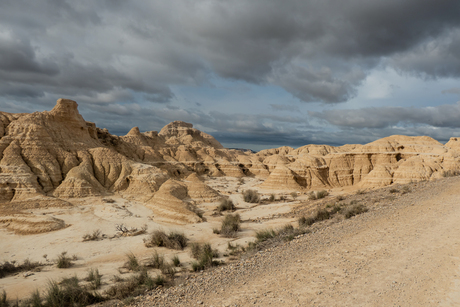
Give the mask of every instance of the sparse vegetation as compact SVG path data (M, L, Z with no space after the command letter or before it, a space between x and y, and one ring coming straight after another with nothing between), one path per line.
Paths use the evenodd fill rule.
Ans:
M156 269L162 269L165 264L165 260L163 255L159 255L156 250L148 261L147 266Z
M309 199L312 200L316 200L324 198L330 194L325 190L320 190L322 191L312 191L308 196Z
M393 188L388 191L391 193L397 193L400 191L397 189Z
M214 261L213 258L219 257L218 251L213 249L212 249L211 245L207 243L202 245L197 243L191 245L191 254L193 258L197 260L197 261L192 262L192 270L195 271L203 270L208 267L215 266L220 264L220 262Z
M104 299L99 295L90 292L80 285L78 280L75 276L74 278L69 278L64 280L59 284L55 281L50 281L47 288L45 296L45 306L50 307L73 306L85 306L103 301Z
M40 271L40 267L44 265L39 262L33 262L28 259L26 259L22 264L18 264L14 261L11 262L7 261L3 262L3 264L0 264L0 278L2 278L8 275L18 273L16 272L29 271Z
M368 209L364 206L360 204L356 205L355 205L350 208L347 208L344 213L345 218L350 218L354 216L368 211Z
M178 256L176 255L174 255L172 259L172 264L176 267L177 267L181 266L181 262Z
M222 236L227 237L235 237L240 229L240 227L241 219L239 214L227 214L224 218L222 222L220 231L219 232Z
M120 236L135 236L139 235L144 234L147 232L147 225L144 225L139 229L135 227L131 227L129 228L127 227L123 224L116 224L115 227L118 233L117 235Z
M125 268L131 271L138 271L142 268L141 267L137 258L133 253L129 253L125 256L128 258L124 265Z
M446 171L442 171L441 174L442 177L451 177L458 176L460 175L460 171L458 170L448 170Z
M249 243L248 248L249 251L259 250L265 247L272 245L276 245L282 242L293 240L296 236L304 234L310 232L310 230L304 227L295 228L290 224L288 224L283 227L277 230L271 229L267 229L256 232L256 238L257 240L253 243Z
M298 223L299 227L310 226L315 223L332 218L336 214L341 214L347 219L355 215L363 213L369 211L365 206L361 204L357 204L357 201L353 200L348 204L328 204L325 208L321 208L316 211L312 216L307 217L303 216L298 219Z
M144 241L146 247L163 247L180 250L184 249L187 245L188 240L183 233L172 232L167 235L163 230L157 230L152 233L148 239Z
M275 230L271 229L264 229L266 230L257 231L256 233L256 237L257 241L262 242L267 240L276 237L277 234Z
M119 282L115 285L111 286L105 293L111 298L119 299L123 299L132 296L136 296L148 290L154 289L156 287L161 286L166 284L166 279L161 275L157 275L154 279L149 275L146 270L142 270L137 274L133 276L126 281Z
M365 190L360 189L356 191L356 194L359 195L365 194Z
M38 307L43 307L42 300L40 293L38 290L35 290L32 294L30 298L25 301L25 306Z
M271 194L268 200L271 202L275 201L275 195L273 194Z
M298 196L297 192L291 192L290 194L294 200L298 197Z
M402 189L402 194L405 194L410 192L411 191L409 187L410 186L404 186Z
M102 234L100 229L96 229L98 230L94 230L91 234L85 234L83 237L83 241L95 241L100 239Z
M244 190L242 194L243 194L243 198L245 202L252 203L259 203L260 199L259 193L257 191L253 190Z
M56 264L58 268L68 268L72 266L73 264L72 262L72 258L67 256L67 252L65 251L58 255L58 257L56 263Z
M7 295L5 290L3 290L2 294L0 296L0 307L9 307L9 304L7 300Z
M222 198L220 201L218 208L217 206L217 210L218 212L229 211L235 211L236 209L235 205L233 204L232 200L231 200L227 198Z
M101 276L97 268L95 269L93 269L91 268L88 273L88 275L86 279L85 280L89 282L90 282L90 288L93 290L100 288L102 275Z

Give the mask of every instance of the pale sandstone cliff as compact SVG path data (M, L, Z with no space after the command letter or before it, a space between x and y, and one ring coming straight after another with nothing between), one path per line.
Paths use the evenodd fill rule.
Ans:
M52 111L16 114L0 112L0 201L5 208L14 204L25 204L32 199L60 199L104 195L116 193L148 203L152 210L169 219L176 218L184 223L201 221L192 208L195 202L208 202L217 200L221 195L201 181L200 176L226 176L237 177L254 176L265 180L259 187L264 190L311 190L356 185L362 188L372 188L391 184L440 178L446 171L456 171L460 169L460 141L454 137L445 145L429 137L389 136L365 145L348 145L337 147L322 145L308 145L295 149L288 147L265 150L255 154L225 148L213 137L194 128L192 124L176 121L165 126L159 133L155 131L141 132L136 126L125 136L111 135L107 129L97 128L94 123L86 122L79 113L76 102L60 98Z

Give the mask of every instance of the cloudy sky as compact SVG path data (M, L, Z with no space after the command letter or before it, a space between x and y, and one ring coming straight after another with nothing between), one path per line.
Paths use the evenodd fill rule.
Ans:
M135 125L142 131L159 130L172 120L183 120L216 137L224 146L252 148L256 150L286 145L296 147L312 143L338 145L349 143L366 143L392 134L428 135L442 142L460 134L460 1L444 0L204 0L137 1L127 0L96 1L30 0L1 0L0 5L0 110L8 112L26 112L50 110L60 97L76 100L84 118L117 135L124 135Z

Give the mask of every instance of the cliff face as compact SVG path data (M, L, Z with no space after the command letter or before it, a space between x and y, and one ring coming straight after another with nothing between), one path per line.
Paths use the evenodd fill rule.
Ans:
M363 188L384 186L393 183L403 183L441 177L447 171L456 171L460 169L460 141L455 137L444 145L428 137L391 136L365 145L348 145L337 147L322 145L309 145L296 149L285 147L253 153L226 149L213 137L194 128L192 124L176 121L165 126L160 132L150 131L142 133L135 126L126 136L116 136L85 121L79 113L77 102L59 98L55 107L50 111L21 114L0 113L0 202L5 203L26 201L35 197L67 198L103 195L118 192L147 202L161 211L171 210L170 215L181 214L183 221L191 222L197 219L189 209L194 202L218 199L220 195L200 181L199 175L240 177L254 176L265 180L259 188L270 190L303 190L358 185ZM173 200L175 205L168 209L167 203Z

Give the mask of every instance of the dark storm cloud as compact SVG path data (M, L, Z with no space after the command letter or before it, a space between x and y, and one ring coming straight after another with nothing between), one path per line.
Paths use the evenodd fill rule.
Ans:
M443 90L442 93L445 94L460 94L460 88L449 88L451 89Z
M459 45L460 5L458 1L381 0L269 1L263 0L217 1L155 1L148 3L130 1L108 2L76 1L3 1L0 5L0 69L11 74L3 74L0 79L18 87L22 84L33 85L50 93L67 95L78 92L97 101L99 95L119 88L145 94L149 101L167 102L174 96L170 86L185 84L199 84L206 79L209 71L223 78L236 79L258 84L272 84L280 86L302 101L334 103L345 101L354 96L357 87L375 65L384 63L402 71L434 77L460 76Z
M309 112L310 116L322 119L335 126L354 128L384 128L395 125L428 125L434 127L439 127L460 128L460 102L452 105L442 105L434 107L414 108L416 107L393 107L367 108L351 110L327 110L320 112Z

